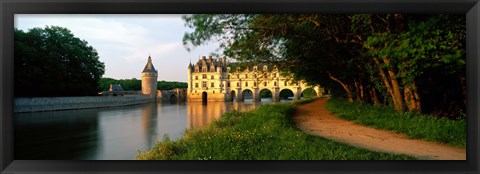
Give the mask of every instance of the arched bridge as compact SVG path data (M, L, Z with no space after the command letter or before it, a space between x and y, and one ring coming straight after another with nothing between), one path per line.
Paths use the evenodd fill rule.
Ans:
M174 88L176 89L168 90L157 90L157 101L172 102L182 102L186 101L187 91L187 89L185 88Z

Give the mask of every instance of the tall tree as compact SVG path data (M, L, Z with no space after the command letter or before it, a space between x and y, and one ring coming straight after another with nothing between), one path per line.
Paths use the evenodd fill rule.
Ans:
M98 80L104 73L104 63L99 61L99 57L96 50L85 41L76 37L66 28L54 26L48 26L44 28L34 28L25 32L21 30L15 29L14 42L15 63L14 64L14 73L15 97L22 97L57 96L74 96L97 95Z

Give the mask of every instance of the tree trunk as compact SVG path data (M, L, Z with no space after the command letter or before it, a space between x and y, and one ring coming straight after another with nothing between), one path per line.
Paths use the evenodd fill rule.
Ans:
M339 83L341 83L339 84L343 87L347 94L348 100L348 102L353 102L353 95L351 90L348 85L347 85L338 79L333 76L330 72L327 72L328 76L333 80Z
M411 87L407 85L406 87L405 85L404 92L404 99L408 110L411 111L415 111L417 107L416 108L416 103L413 92L412 91L410 88Z
M356 97L357 101L362 101L362 100L359 94L360 94L360 87L358 82L355 78L354 83L356 90Z
M387 76L386 75L381 63L380 62L377 58L373 57L374 61L378 67L381 78L387 88L387 90L392 98L392 99L394 103L394 108L398 111L403 111L403 102L396 78L389 81ZM389 72L390 78L395 77L395 74L394 74L392 69L391 69L387 72Z
M415 82L412 83L407 85L406 85L404 89L404 95L406 104L409 111L421 111L421 105L420 96L417 89Z
M365 99L364 88L362 83L361 82L359 83L360 89L360 97L363 102Z
M402 94L401 94L398 82L396 78L396 75L393 69L394 68L389 67L388 70L387 69L389 75L393 92L394 96L393 101L394 99L394 106L397 111L402 111L404 110L403 103ZM386 57L384 57L383 60L386 63L384 64L390 65L390 60Z
M377 93L375 88L370 88L370 95L374 106L378 106L380 105L380 101L379 101Z
M416 111L421 111L422 107L421 106L421 100L420 95L417 88L415 81L412 84L412 86L414 97L416 104Z

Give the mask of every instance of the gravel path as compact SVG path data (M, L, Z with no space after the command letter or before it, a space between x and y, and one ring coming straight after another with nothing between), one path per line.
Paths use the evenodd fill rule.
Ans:
M339 118L333 115L326 109L325 105L328 100L325 97L309 103L298 106L293 118L295 123L298 128L310 134L315 135L356 146L376 151L411 155L422 159L431 160L466 160L466 149L464 148L454 147L443 144L417 139L408 139L406 135L399 134L384 130L380 130L356 124Z

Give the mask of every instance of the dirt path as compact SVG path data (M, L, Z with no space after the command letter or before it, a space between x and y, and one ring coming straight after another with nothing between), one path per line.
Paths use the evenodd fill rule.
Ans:
M317 135L329 139L376 151L405 154L415 156L423 159L446 160L466 160L466 149L462 148L448 146L443 144L416 139L408 139L405 135L393 133L393 132L366 127L339 118L330 114L330 112L326 109L325 104L328 99L322 98L310 103L298 106L293 118L297 127L306 132L313 135Z

